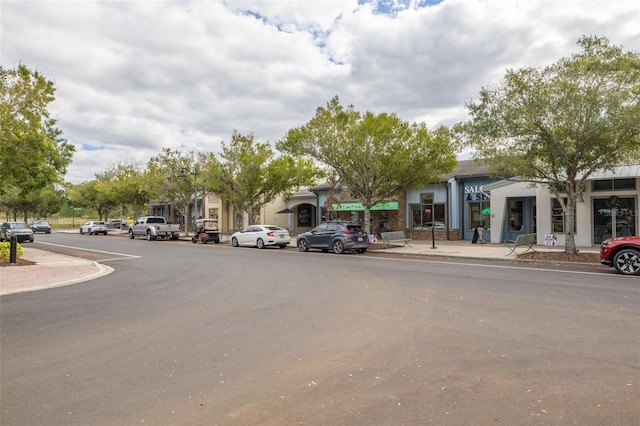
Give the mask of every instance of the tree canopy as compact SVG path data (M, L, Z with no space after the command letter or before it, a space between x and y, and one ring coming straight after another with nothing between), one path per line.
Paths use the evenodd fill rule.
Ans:
M208 155L203 175L206 187L238 208L248 214L250 225L255 224L261 208L265 205L274 201L277 196L287 194L303 185L313 184L317 172L310 160L296 159L287 155L276 157L273 150L268 142L262 143L256 141L253 135L243 135L235 130L228 144L223 142L219 161L213 154Z
M299 156L309 156L330 169L340 183L348 187L352 198L360 200L365 208L365 226L369 225L370 208L378 202L396 197L410 188L438 181L447 173L452 171L457 162L449 131L445 127L430 132L424 123L407 123L394 114L367 112L363 114L355 110L353 106L343 107L336 96L324 107L318 107L315 115L307 124L289 131L284 139L277 144L278 149Z
M75 150L73 146L61 137L62 133L56 126L56 120L50 117L48 106L54 99L55 87L52 81L48 80L37 71L32 71L22 64L15 69L0 68L0 194L12 187L18 188L21 196L26 198L40 190L48 188L55 183L62 183L64 175Z
M201 182L200 171L203 167L202 162L203 156L192 151L185 153L169 148L163 148L159 155L150 159L147 165L147 171L145 175L145 185L148 185L151 197L167 201L179 211L186 219L185 229L188 234L191 228L191 202L197 199L198 191L203 191L204 187Z
M481 89L479 101L466 103L471 119L456 126L455 132L460 141L475 150L474 157L485 162L495 176L513 176L520 180L547 185L563 207L568 229L565 251L571 254L576 252L573 230L575 203L580 192L584 191L586 181L595 171L612 169L615 165L629 164L640 159L640 57L637 52L625 51L620 47L612 46L606 38L594 37L583 37L577 42L583 51L543 68L525 68L507 71L500 84Z

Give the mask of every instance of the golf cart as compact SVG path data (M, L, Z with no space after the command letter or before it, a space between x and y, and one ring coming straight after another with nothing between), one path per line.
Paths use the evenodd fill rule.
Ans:
M194 234L192 237L192 242L195 243L201 241L204 245L211 241L217 244L220 242L220 231L218 225L218 221L215 219L197 219L196 222Z

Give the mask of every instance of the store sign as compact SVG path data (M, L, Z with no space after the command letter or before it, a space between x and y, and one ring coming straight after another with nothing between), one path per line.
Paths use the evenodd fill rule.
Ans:
M466 195L466 201L486 201L490 199L490 198L487 194L483 192L483 185L469 185L464 187L464 192Z
M348 203L332 204L332 210L337 211L365 211L364 207L362 203L356 203L350 202ZM398 202L393 201L389 202L380 202L375 204L371 209L372 211L377 210L398 210Z
M545 234L545 246L550 246L555 247L557 244L557 240L556 236L551 234L547 234L546 236Z
M487 207L483 209L481 213L483 214L481 215L490 215L491 212L490 207Z

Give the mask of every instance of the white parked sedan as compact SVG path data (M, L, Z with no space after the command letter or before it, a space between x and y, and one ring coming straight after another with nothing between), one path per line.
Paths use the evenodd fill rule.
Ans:
M108 229L104 221L89 221L80 227L80 234L89 233L89 235L98 234L103 233L101 234L107 235Z
M231 239L231 245L235 247L246 246L257 247L261 249L267 246L273 245L284 249L290 242L290 236L287 230L274 225L251 225L241 231L232 234Z

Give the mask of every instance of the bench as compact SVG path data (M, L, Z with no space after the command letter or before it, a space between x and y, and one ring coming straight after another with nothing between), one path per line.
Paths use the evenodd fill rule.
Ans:
M392 232L381 232L381 237L383 245L383 248L388 248L390 244L400 244L404 247L405 246L412 247L408 244L411 238L406 238L403 231L394 231Z
M505 243L511 251L506 255L508 256L513 253L519 254L515 250L519 247L528 247L521 253L531 250L535 251L532 246L536 243L537 238L537 234L521 234L514 240L505 240Z

